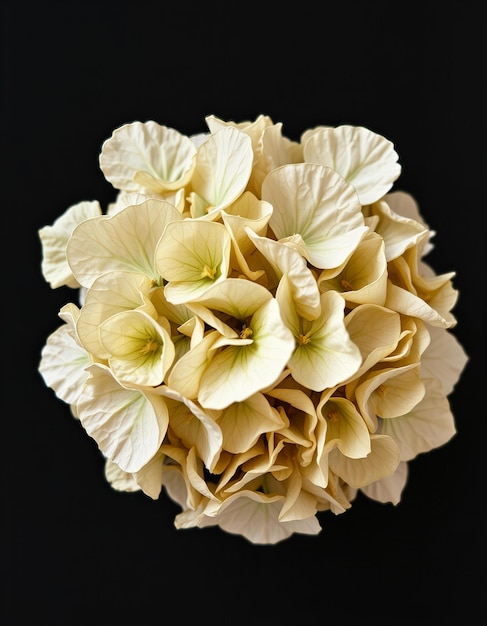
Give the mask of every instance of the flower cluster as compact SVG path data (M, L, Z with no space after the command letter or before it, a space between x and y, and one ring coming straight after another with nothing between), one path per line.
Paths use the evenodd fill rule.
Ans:
M176 528L218 526L257 544L274 544L296 533L320 533L320 512L345 513L359 491L375 501L397 504L407 480L408 461L449 441L456 430L448 399L469 357L449 330L457 323L451 312L459 295L452 282L455 273L437 275L425 261L433 233L423 219L412 196L393 187L402 170L392 142L360 125L320 126L305 131L297 142L282 135L282 125L261 114L252 122L225 121L210 114L205 132L189 136L153 121L128 123L116 129L100 148L100 170L116 192L112 203L103 210L98 201L83 201L71 206L51 225L40 228L43 276L52 288L74 288L78 296L58 311L62 324L47 338L38 366L44 381L69 408L105 457L105 477L116 491L140 491L157 500L163 489L181 508L175 519Z

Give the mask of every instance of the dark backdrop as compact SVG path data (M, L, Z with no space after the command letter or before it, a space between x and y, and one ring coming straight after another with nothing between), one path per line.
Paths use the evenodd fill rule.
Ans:
M4 2L2 12L2 268L9 289L3 297L2 522L2 623L6 626L142 626L161 623L238 624L442 624L455 619L463 626L479 626L485 618L485 402L485 225L485 29L479 3L470 1L416 2L383 1L271 3L110 1L93 2ZM360 124L393 140L403 168L397 185L415 197L427 222L437 234L429 261L438 273L456 271L455 284L460 291L454 332L469 355L469 364L450 399L459 432L446 446L414 459L401 503L396 508L359 497L343 516L321 515L323 532L317 537L296 536L276 546L259 547L217 529L176 531L172 523L178 508L163 495L156 503L142 494L117 494L105 483L102 459L95 445L37 373L40 351L48 335L59 325L57 310L73 294L50 289L40 274L41 251L37 231L78 201L98 199L104 207L115 195L97 167L101 143L122 123L152 119L188 134L205 130L204 119L209 113L233 121L253 120L260 112L283 124L283 133L293 139L314 125Z

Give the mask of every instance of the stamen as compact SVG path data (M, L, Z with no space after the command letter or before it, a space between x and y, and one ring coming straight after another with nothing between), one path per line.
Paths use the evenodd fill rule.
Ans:
M249 327L244 324L242 329L239 335L240 338L245 339L246 339L252 336L253 332L253 330Z
M382 397L384 397L387 390L387 388L386 386L381 384L377 389L377 393Z
M353 286L352 285L348 280L344 279L343 278L340 282L341 286L345 291L349 291L353 290Z
M146 343L143 348L140 349L141 354L145 355L151 352L155 352L159 349L159 345L156 341L152 339L148 339Z
M337 411L335 410L330 410L327 414L327 418L331 423L338 421L339 417L339 415Z
M207 265L205 265L201 272L200 277L201 278L209 278L212 280L214 280L216 272L216 268L211 268Z
M310 337L310 333L306 333L305 335L301 334L297 337L299 345L307 344L311 341Z

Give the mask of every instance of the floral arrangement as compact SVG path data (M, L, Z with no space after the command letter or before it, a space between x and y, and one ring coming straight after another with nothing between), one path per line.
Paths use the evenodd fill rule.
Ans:
M275 544L296 533L319 534L319 515L326 510L339 515L350 508L359 491L377 502L398 504L407 481L408 461L447 442L457 433L448 398L469 358L450 330L457 322L451 312L457 300L453 272L438 276L424 260L434 234L425 223L412 196L393 187L402 170L391 141L361 126L319 126L305 131L297 142L282 134L282 125L263 115L240 124L209 115L204 133L188 136L154 121L128 123L116 129L102 146L98 161L104 176L117 193L104 211L98 201L82 201L68 208L54 223L40 229L43 276L52 288L70 287L78 296L58 311L62 324L46 339L38 369L46 385L65 403L104 456L106 479L116 491L140 491L156 501L163 491L182 508L173 521L178 529L217 525L256 544Z

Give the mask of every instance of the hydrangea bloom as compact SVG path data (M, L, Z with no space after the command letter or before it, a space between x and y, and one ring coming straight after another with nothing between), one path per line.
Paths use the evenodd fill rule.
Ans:
M52 288L70 287L79 295L60 310L61 325L48 337L38 367L44 381L69 408L106 458L105 477L116 491L141 491L154 500L164 492L182 507L174 522L179 529L217 525L256 544L276 544L295 533L318 534L320 513L340 514L348 510L359 491L378 502L398 504L407 479L407 464L417 456L447 443L457 432L448 400L469 358L450 330L457 323L452 311L459 295L453 284L454 272L439 275L424 261L433 235L410 194L392 188L402 171L392 142L362 126L321 126L305 131L297 142L282 135L282 125L261 114L254 122L228 122L211 115L206 118L208 131L189 137L154 121L129 123L115 130L103 144L98 164L117 193L104 212L97 201L71 205L57 221L40 229L43 275Z

